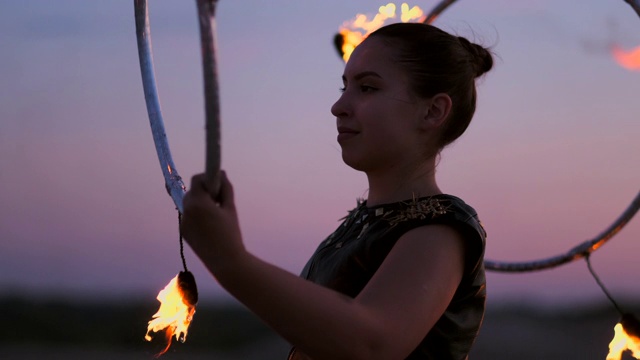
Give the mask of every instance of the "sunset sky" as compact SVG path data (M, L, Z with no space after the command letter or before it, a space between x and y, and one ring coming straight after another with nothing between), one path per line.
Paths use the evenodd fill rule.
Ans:
M155 299L155 295L180 269L177 212L165 190L148 123L138 63L132 1L0 1L0 295L53 293L66 296ZM459 0L436 21L436 25L491 47L497 56L494 69L480 82L478 111L467 133L442 155L437 177L442 190L460 197L477 209L488 233L486 256L491 260L524 261L560 254L603 231L629 204L640 188L640 72L625 70L610 55L614 45L629 51L640 44L640 18L623 0ZM248 250L297 274L320 241L330 234L358 197L366 196L366 177L342 164L334 118L328 110L339 95L343 65L331 42L340 25L358 13L375 13L384 2L331 0L297 1L219 0L217 16L222 117L222 163L234 184L243 233ZM166 127L177 170L185 180L204 169L204 113L199 42L195 1L149 0L155 66ZM553 270L527 274L488 274L489 301L518 300L552 304L605 299L582 260ZM615 238L592 256L592 265L615 297L640 299L640 218L636 218ZM187 248L187 261L205 298L226 299L226 294ZM436 1L409 2L429 10Z

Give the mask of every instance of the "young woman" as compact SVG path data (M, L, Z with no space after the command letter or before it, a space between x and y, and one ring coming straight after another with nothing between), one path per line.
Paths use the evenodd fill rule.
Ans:
M256 258L244 249L235 209L232 186L223 172L220 194L207 193L202 175L195 176L184 199L183 233L188 243L222 286L293 345L290 359L466 359L482 322L486 294L483 261L485 233L473 209L455 196L443 194L435 181L435 168L440 151L464 132L474 114L476 100L475 79L492 68L492 56L485 48L426 24L393 24L377 30L355 49L344 70L342 94L330 111L337 119L338 140L345 164L366 174L369 186L368 197L352 210L335 232L322 242L299 277Z

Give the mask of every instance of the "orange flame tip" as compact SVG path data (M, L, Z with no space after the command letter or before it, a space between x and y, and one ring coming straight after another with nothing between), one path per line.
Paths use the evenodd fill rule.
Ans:
M398 16L396 14L397 6L393 3L389 3L379 7L377 14L371 20L367 15L361 14L357 14L355 18L344 23L340 28L339 33L336 37L342 37L342 39L336 39L335 44L338 51L345 62L347 62L353 50L359 44L372 32L383 26L388 19L394 19ZM423 18L423 11L417 6L409 7L408 3L402 3L400 7L400 21L407 22Z
M156 357L165 353L170 347L172 338L175 334L176 341L185 342L188 331L188 328L193 318L195 311L195 307L198 299L197 290L194 277L190 272L186 271L180 273L169 282L158 294L157 299L160 303L160 307L149 322L145 338L148 342L152 340L150 333L165 330L167 345Z
M625 314L619 323L614 328L614 337L609 345L609 351L606 360L619 360L622 358L622 354L626 351L630 351L633 357L640 360L640 322L633 316L629 314Z
M626 69L631 70L640 71L640 46L632 50L628 51L624 50L620 47L615 44L612 48L612 52L613 56L617 63Z

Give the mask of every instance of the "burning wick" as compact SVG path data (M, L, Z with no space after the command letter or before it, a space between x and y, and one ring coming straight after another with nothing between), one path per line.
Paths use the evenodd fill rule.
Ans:
M184 343L188 332L188 328L192 320L198 299L197 289L194 276L188 271L181 271L178 275L171 280L158 294L157 298L160 303L160 307L149 322L147 332L144 338L148 341L152 340L151 332L156 332L165 329L167 345L161 352L155 356L158 357L165 353L169 348L174 335L178 341Z
M619 47L614 45L612 49L612 53L615 59L618 64L626 69L631 70L640 71L640 47L636 47L634 50L626 51Z
M620 322L614 327L615 335L609 345L609 352L606 359L609 360L619 360L622 358L622 354L626 351L630 351L633 357L640 360L640 321L631 314L624 314L622 317Z
M372 32L383 26L388 19L393 19L397 18L396 11L396 6L393 2L386 5L380 6L378 12L374 17L370 19L364 14L359 14L353 19L344 23L340 28L339 32L334 37L334 45L340 56L347 62L353 50L359 44ZM417 6L409 7L408 3L402 3L400 7L400 21L404 23L424 18L424 12Z
M614 337L609 345L609 352L605 360L621 360L623 352L631 351L634 358L640 359L640 321L631 314L623 312L620 307L608 291L600 279L591 265L589 252L585 257L588 269L601 289L621 316L621 320L614 328Z

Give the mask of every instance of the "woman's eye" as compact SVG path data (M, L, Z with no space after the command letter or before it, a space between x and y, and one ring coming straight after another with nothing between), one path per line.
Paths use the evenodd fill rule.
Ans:
M372 92L376 90L377 89L371 86L365 85L361 85L360 88L361 92L367 93L368 92Z
M371 86L365 85L360 85L359 88L362 93L368 93L377 90L377 88ZM344 87L340 87L339 90L342 94L343 93L346 91L347 87L345 85Z

